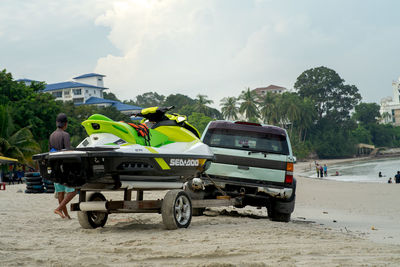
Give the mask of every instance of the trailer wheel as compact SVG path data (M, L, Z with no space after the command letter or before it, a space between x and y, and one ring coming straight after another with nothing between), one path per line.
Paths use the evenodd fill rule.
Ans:
M82 228L88 229L92 229L104 226L108 218L108 213L104 212L96 211L78 211L78 220ZM106 199L103 194L99 193L98 191L87 196L87 201L106 201Z
M187 228L190 224L192 216L192 206L190 198L184 191L180 190L169 190L165 196L162 203L162 216L163 222L167 230L173 230L179 228Z

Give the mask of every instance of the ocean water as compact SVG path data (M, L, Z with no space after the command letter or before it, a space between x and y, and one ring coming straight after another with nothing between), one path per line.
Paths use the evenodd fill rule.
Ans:
M387 183L390 176L394 183L394 177L398 170L400 172L400 157L395 158L372 159L350 162L345 162L332 165L327 165L328 169L328 176L321 178L332 180L354 182L366 182L383 183ZM300 170L304 176L312 178L317 178L317 176L314 165L312 165L312 170ZM318 163L323 165L324 161L319 159ZM334 176L337 170L341 176ZM382 172L383 177L379 177L379 172Z

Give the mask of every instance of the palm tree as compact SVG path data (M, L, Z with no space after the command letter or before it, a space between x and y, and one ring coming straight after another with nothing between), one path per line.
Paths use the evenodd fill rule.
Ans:
M237 114L239 111L237 105L237 99L234 97L226 97L221 100L221 104L222 108L221 109L223 116L227 119L237 120L238 118Z
M245 115L246 118L250 121L257 121L259 116L259 113L257 105L258 104L257 100L257 96L255 92L250 90L250 88L247 88L247 90L242 91L241 95L239 96L239 100L243 100L240 104L239 112Z
M261 117L264 123L271 124L275 124L279 122L280 118L279 106L279 102L278 95L270 92L266 92L268 93L262 98L260 103L259 106L261 113Z
M298 95L291 93L284 93L282 96L282 102L281 106L286 108L285 109L285 124L290 124L290 134L292 133L294 122L299 118L300 112L300 108L301 100Z
M0 106L0 117L1 121L0 126L0 155L14 158L18 159L22 163L27 163L33 165L32 158L31 160L32 155L41 151L39 144L35 141L33 136L31 132L28 127L22 128L10 135L9 134L10 129L13 129L13 124L9 114L8 108L4 106Z
M303 142L304 142L306 138L307 130L310 129L318 115L315 106L314 102L310 99L308 98L304 98L300 103L299 115L298 115L297 119L294 123L298 130L299 140Z
M205 95L198 94L196 100L195 98L196 104L195 102L195 107L194 107L196 112L203 113L203 114L208 115L207 112L208 107L205 105L210 104L214 103L213 102L212 100L207 99L207 96Z

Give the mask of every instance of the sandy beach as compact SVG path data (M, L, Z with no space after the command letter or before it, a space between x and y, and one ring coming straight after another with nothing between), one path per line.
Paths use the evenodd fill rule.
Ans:
M296 163L297 193L296 207L290 223L271 222L267 217L266 209L247 207L243 209L229 208L215 208L207 210L205 216L193 217L190 228L171 231L164 230L161 216L157 214L111 214L104 228L90 230L82 229L78 223L76 212L71 212L72 220L62 219L51 212L56 206L56 200L52 194L26 194L17 191L23 191L26 185L11 185L4 191L0 191L0 266L237 266L400 266L400 185L392 184L360 183L342 182L305 178L299 175L310 163ZM145 192L145 199L163 198L164 192ZM105 194L108 199L121 199L121 192L109 192ZM339 161L326 161L329 165Z

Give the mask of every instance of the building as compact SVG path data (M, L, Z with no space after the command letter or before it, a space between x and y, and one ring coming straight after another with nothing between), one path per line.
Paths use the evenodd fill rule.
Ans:
M393 81L392 83L393 93L393 98L391 97L386 97L382 99L381 98L380 109L380 113L382 118L381 121L383 123L390 123L396 126L400 126L400 76L397 81Z
M104 86L104 79L105 75L93 73L81 75L73 78L73 81L60 82L46 85L46 88L42 91L44 92L52 94L56 100L71 101L76 105L93 105L105 107L112 106L116 108L119 111L127 115L132 114L133 111L142 109L141 107L124 104L118 101L105 99L103 97L103 90L109 89ZM27 79L20 79L16 81L23 82L28 86L37 81Z
M20 82L26 83L25 84L26 86L30 86L32 83L39 82L37 81L28 79L24 78L25 79L19 79L15 81Z
M273 93L277 93L282 94L282 93L287 91L287 89L286 88L274 85L270 85L266 87L263 87L257 88L253 90L259 97L263 97L265 95L269 92Z
M103 98L103 90L107 89L109 88L104 87L103 77L105 77L105 75L98 74L94 73L89 73L73 78L74 81L70 81L50 84L49 83L43 91L52 94L57 100L68 101L72 101L76 104L85 104L87 100L93 96L99 98Z
M134 111L140 110L142 109L141 107L125 104L118 101L101 98L95 97L90 97L86 102L85 104L90 105L94 105L104 107L108 107L110 106L114 107L119 111L127 115L132 115Z

